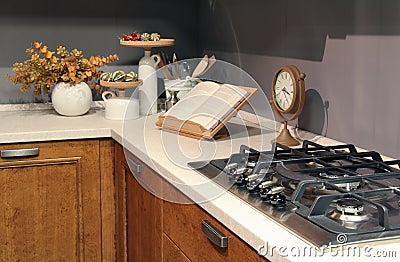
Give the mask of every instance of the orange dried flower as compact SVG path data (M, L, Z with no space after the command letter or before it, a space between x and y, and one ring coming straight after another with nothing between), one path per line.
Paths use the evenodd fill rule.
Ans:
M35 95L41 94L42 92L47 93L52 85L59 82L69 82L72 86L82 82L87 82L100 76L101 72L97 68L103 65L111 63L119 59L118 54L109 55L108 57L98 56L92 56L88 59L83 57L82 51L75 49L68 51L64 46L59 45L56 52L49 51L47 46L40 42L33 41L30 48L26 48L26 52L32 56L27 60L21 63L14 63L12 71L16 73L12 76L7 74L7 78L16 84L20 84L20 89L23 93L33 86ZM99 88L96 83L90 85L93 88Z

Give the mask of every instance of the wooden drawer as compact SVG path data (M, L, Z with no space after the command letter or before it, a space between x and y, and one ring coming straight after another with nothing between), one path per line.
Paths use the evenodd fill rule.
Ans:
M1 144L0 147L1 154L4 157L0 157L0 165L16 161L37 161L53 159L57 158L59 162L59 158L82 157L82 141L60 141L56 142L44 142L28 143L6 144ZM98 140L85 140L84 143L86 148L90 148L93 146L98 146Z
M198 206L194 204L187 205L168 202L164 202L163 207L163 228L164 232L182 251L191 261L266 261L261 257L250 247ZM207 220L215 228L228 238L228 246L224 248L217 246L210 241L202 230L202 221Z

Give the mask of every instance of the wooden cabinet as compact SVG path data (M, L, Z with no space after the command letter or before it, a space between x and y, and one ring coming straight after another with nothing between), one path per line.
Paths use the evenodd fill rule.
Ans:
M25 143L9 145L0 145L0 150L39 148L38 156L0 158L0 261L99 261L103 260L112 261L115 257L115 234L113 170L113 140L86 140L81 141L46 142L40 143Z
M171 197L176 200L182 199L186 203L190 202L184 195L162 180L155 172L145 165L133 155L127 154L126 159L131 162L130 166L135 175L130 170L121 146L116 145L116 165L117 205L117 253L118 261L169 261L173 262L200 261L265 261L265 259L259 256L255 251L197 205L193 204L182 204L165 201L158 198L153 194ZM228 238L228 248L222 248L212 243L201 230L203 220L207 220ZM142 170L138 172L138 165Z
M162 223L162 208L161 210L162 201L149 192L154 192L158 189L156 184L160 179L157 174L145 165L133 155L126 155L135 174L131 172L127 163L125 157L122 147L118 145L116 148L116 164L117 206L117 228L118 232L117 241L117 261L162 261L162 231L161 227Z
M177 199L186 197L161 179L159 175L131 154L125 154L121 146L110 139L93 140L27 143L0 145L0 150L39 149L39 155L7 158L0 158L0 250L0 261L175 261L258 261L262 259L247 245L195 204L179 204L165 201L155 196L162 194ZM210 242L201 230L202 220L207 220L228 238L228 248L220 248Z

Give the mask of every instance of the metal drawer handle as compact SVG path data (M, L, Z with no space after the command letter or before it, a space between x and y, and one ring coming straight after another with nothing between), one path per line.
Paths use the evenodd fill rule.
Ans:
M228 237L227 237L210 223L208 220L202 220L201 224L202 230L209 240L213 243L219 247L223 248L227 248L228 246Z
M134 160L135 159L129 158L128 157L128 162L130 163L129 167L133 169L132 171L137 174L140 174L142 171L142 165Z
M0 157L3 158L25 157L29 157L38 156L39 154L39 148L30 148L28 149L19 149L1 150L0 153Z

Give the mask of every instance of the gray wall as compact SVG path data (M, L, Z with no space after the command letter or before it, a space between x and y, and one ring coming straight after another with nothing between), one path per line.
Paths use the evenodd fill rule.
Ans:
M269 98L271 94L271 79L277 67L288 64L294 64L307 74L306 81L307 95L306 106L298 122L301 127L342 141L351 143L395 157L400 157L400 107L399 102L400 92L398 76L400 72L400 1L392 0L340 0L330 1L308 0L303 1L289 0L280 1L264 0L243 1L237 0L213 0L202 2L200 8L202 15L200 35L203 52L217 54L218 58L229 61L241 67L256 79ZM264 108L266 115L270 109Z
M139 48L132 48L120 46L117 37L122 34L134 31L143 32L159 32L162 37L176 38L176 45L172 47L156 49L152 52L164 51L172 56L173 51L177 53L179 59L198 57L201 53L198 46L197 29L198 21L197 0L154 0L150 1L126 0L105 1L93 0L83 1L73 0L65 2L57 1L22 1L3 1L0 11L0 103L16 103L48 100L48 96L36 97L30 92L23 94L19 92L18 88L5 78L5 74L10 72L13 63L27 59L26 49L33 40L42 41L52 49L61 43L70 49L76 48L82 50L85 56L96 55L105 55L116 53L120 55L120 61L112 65L136 65L143 54L143 50Z
M163 36L174 37L177 41L174 47L163 50L169 53L178 52L179 59L198 57L203 53L213 54L244 69L256 80L270 98L271 80L274 72L279 65L294 64L307 74L306 82L307 94L306 105L298 123L301 127L345 142L349 142L396 157L400 157L400 127L398 98L400 94L397 77L400 66L400 0L339 0L331 1L309 0L300 1L292 0L206 0L130 1L118 0L111 3L107 1L72 1L62 5L49 0L40 4L29 1L5 1L0 9L0 103L35 101L46 101L46 97L34 98L31 93L23 94L4 77L14 62L26 59L24 51L34 39L45 42L52 48L61 43L69 47L82 49L86 55L118 53L122 59L116 65L136 65L142 54L142 50L119 46L116 37L122 33L133 31L158 31ZM270 112L261 101L256 99L256 106L268 117Z

